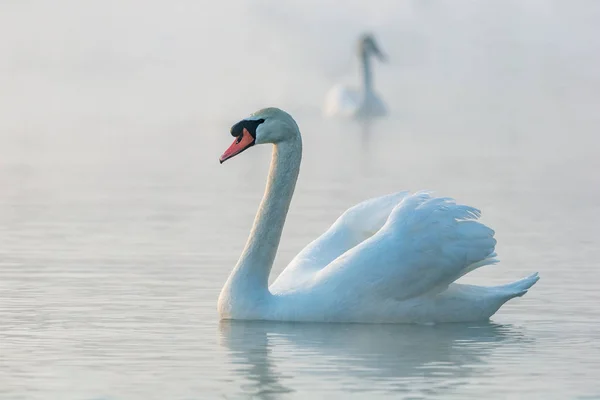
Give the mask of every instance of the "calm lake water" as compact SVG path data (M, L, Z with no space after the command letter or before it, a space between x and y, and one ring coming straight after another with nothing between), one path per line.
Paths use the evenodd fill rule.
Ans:
M600 249L599 106L600 102L600 7L597 2L519 1L466 2L426 1L363 3L309 2L230 1L220 4L125 1L4 2L0 6L0 242L0 399L198 399L495 398L600 399ZM365 198L405 189L428 189L482 209L484 222L496 230L500 263L466 276L464 282L495 285L539 271L542 279L525 297L508 302L488 323L427 326L218 323L216 299L245 242L264 187L271 149L259 146L220 166L217 158L230 143L229 126L256 109L268 105L280 106L294 114L303 133L305 158L274 270L276 276L302 247L328 227L342 211ZM392 112L389 118L368 126L322 119L319 108L325 91L340 78L354 80L353 39L365 27L376 32L391 62L376 67L376 85Z

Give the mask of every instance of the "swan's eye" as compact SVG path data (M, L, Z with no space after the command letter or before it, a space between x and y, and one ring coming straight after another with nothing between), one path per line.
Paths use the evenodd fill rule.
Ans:
M237 123L231 127L230 132L233 137L239 138L242 136L243 130L245 127L255 139L256 135L256 131L257 127L265 121L264 119L259 119L257 120L243 120Z

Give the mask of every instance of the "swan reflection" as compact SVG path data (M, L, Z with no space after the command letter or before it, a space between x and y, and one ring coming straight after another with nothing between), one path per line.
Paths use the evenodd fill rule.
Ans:
M357 391L411 393L422 390L421 394L442 393L467 383L466 378L486 371L487 360L495 348L516 345L521 349L531 343L516 327L489 323L471 324L451 324L432 326L406 325L318 324L234 321L221 321L220 326L220 342L227 350L238 375L248 380L249 384L242 387L244 391L262 399L278 398L278 394L294 391L294 382L304 378L310 379L312 387L325 389L328 385L349 392Z

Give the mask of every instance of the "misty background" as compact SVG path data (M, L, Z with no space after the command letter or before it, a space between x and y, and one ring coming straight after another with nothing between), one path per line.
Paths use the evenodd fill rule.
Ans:
M0 398L188 398L205 394L238 398L299 398L396 396L476 398L491 394L551 398L598 395L598 342L600 185L598 153L600 120L600 3L593 1L512 0L480 2L436 0L384 1L207 1L0 1L0 349ZM469 283L497 285L539 271L542 280L524 297L509 303L484 327L293 328L276 325L224 327L217 322L216 299L245 242L264 187L271 149L258 147L221 166L217 158L230 143L229 126L266 105L279 107L293 114L302 131L305 151L299 180L274 269L277 275L300 249L326 229L345 209L366 198L400 190L428 189L482 209L484 222L496 230L500 264L468 275ZM375 87L390 109L390 116L367 127L322 118L321 107L327 89L340 82L359 84L355 39L365 30L373 33L390 62L375 65Z

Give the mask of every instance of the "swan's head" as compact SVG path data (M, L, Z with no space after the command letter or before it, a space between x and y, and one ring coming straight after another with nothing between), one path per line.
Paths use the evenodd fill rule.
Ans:
M296 140L299 136L299 129L294 119L286 112L277 108L266 108L255 112L246 118L233 125L230 130L232 136L236 138L232 144L223 154L219 160L221 164L228 159L237 155L256 144L267 144L265 143L277 144L282 142Z
M381 61L386 61L387 57L383 54L378 45L373 35L371 34L363 34L359 40L358 46L359 55L363 57L367 57L373 55L377 57Z

